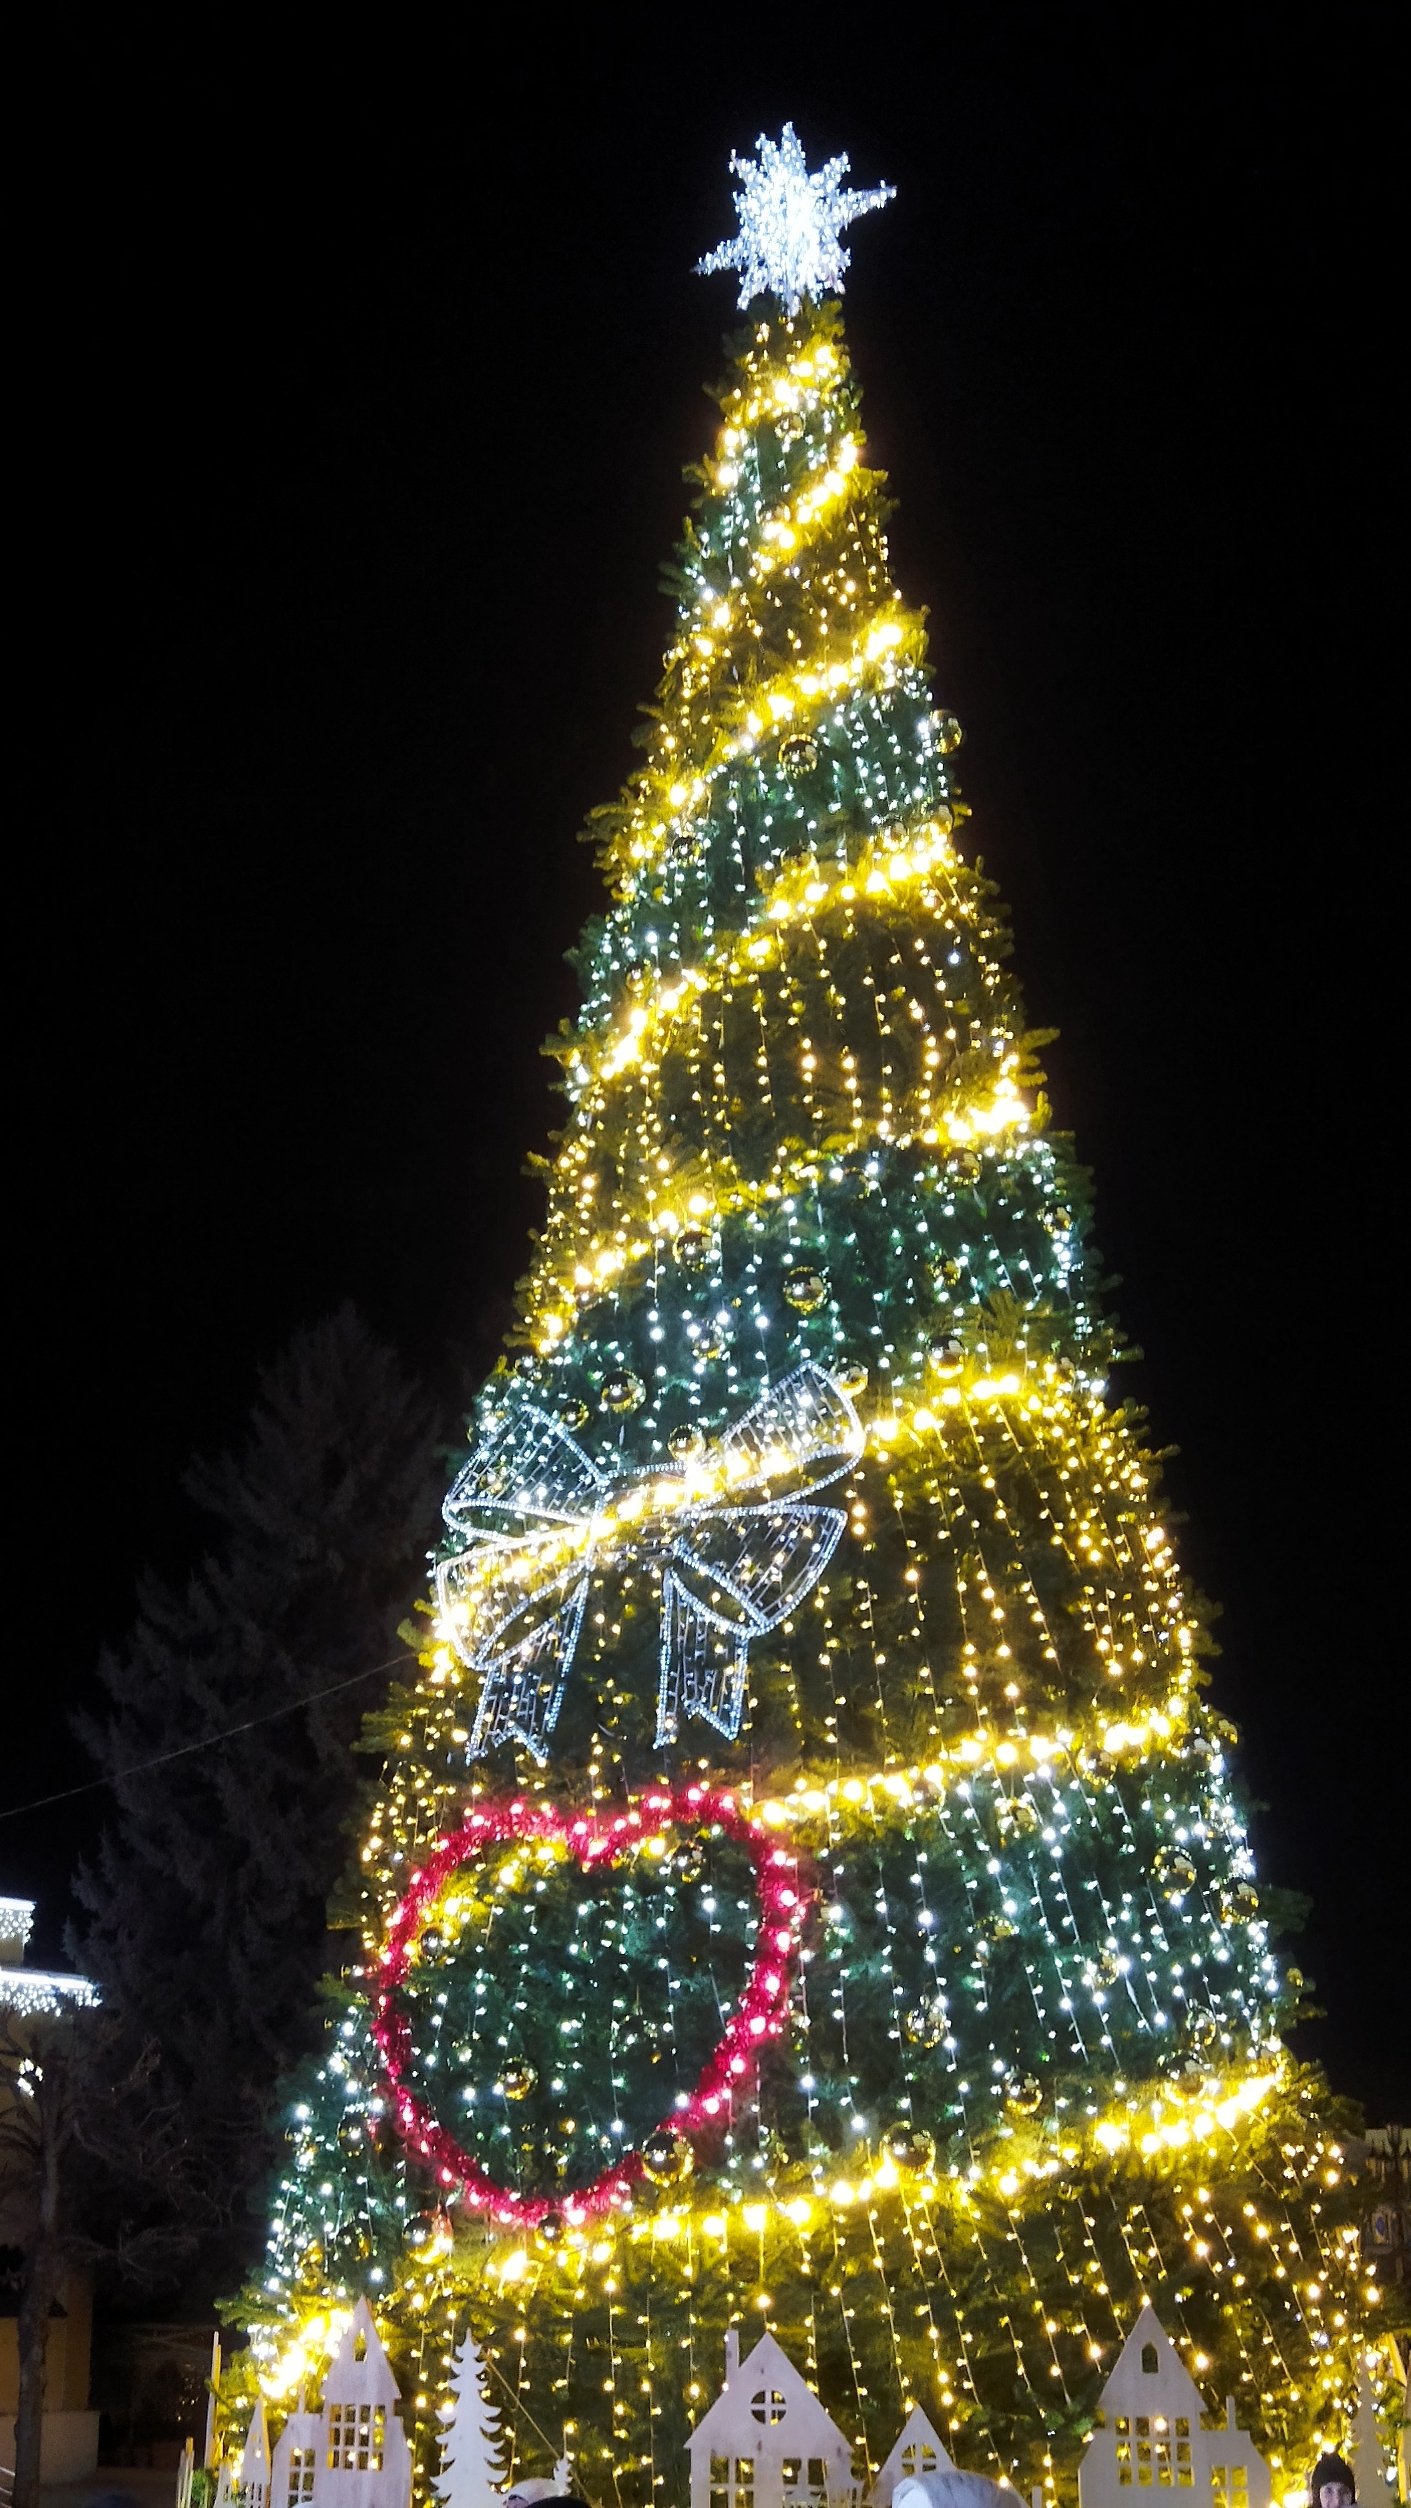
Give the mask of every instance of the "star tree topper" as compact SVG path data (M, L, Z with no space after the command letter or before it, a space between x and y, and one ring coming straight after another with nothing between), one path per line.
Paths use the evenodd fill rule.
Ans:
M780 298L791 315L798 311L802 298L840 290L852 255L841 245L841 231L850 221L895 197L895 187L883 184L870 191L841 191L840 180L850 169L848 155L840 154L811 175L792 124L786 123L777 144L762 135L757 139L757 162L732 154L731 171L741 177L742 187L733 196L740 232L695 265L701 275L732 269L741 272L740 309L767 290Z

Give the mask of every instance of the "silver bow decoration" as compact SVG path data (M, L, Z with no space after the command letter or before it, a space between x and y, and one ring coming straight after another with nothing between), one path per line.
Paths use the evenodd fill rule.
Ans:
M458 1476L442 1509L449 1527L468 1546L436 1569L444 1632L466 1664L485 1673L470 1745L472 1758L514 1738L543 1763L576 1651L595 1564L659 1565L661 1582L657 1744L674 1741L682 1716L696 1716L733 1741L741 1723L750 1640L777 1627L821 1577L846 1525L844 1511L802 1501L839 1478L863 1446L863 1433L851 1400L822 1368L808 1360L752 1406L704 1458L677 1471L610 1474L589 1458L559 1421L529 1402L513 1407Z

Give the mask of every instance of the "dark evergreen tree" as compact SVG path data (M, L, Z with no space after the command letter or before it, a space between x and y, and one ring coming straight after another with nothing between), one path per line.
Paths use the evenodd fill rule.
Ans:
M238 2251L245 2195L260 2184L269 2157L263 2128L271 2084L310 2041L316 1981L329 1960L328 1903L345 1859L344 1829L359 1799L353 1748L370 1695L359 1676L384 1664L435 1524L434 1425L430 1401L349 1305L295 1338L262 1379L247 1433L236 1452L190 1467L184 1486L219 1527L219 1539L182 1589L150 1574L141 1580L137 1621L125 1646L104 1653L99 1673L113 1710L81 1721L81 1734L112 1786L118 1815L75 1887L88 1917L72 1947L137 2041L157 2041L164 2089L179 2102L209 2188L223 2194ZM153 1768L149 1763L232 1728L229 1738Z

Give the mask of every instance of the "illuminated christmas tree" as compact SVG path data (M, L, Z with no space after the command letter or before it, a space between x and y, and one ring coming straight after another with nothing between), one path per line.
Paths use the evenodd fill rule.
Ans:
M1000 906L965 849L956 720L932 695L921 622L896 591L841 326L842 227L887 196L841 192L842 159L812 177L789 130L741 167L740 237L709 264L739 269L746 312L679 559L677 623L640 770L597 823L611 904L581 941L582 1016L554 1042L568 1103L516 1340L476 1407L413 1675L375 1729L387 1766L359 1865L365 1959L339 1987L325 2058L301 2085L265 2273L247 2308L267 2392L290 2395L365 2293L401 2372L423 2484L434 2479L462 2341L487 2355L515 2466L547 2475L562 2448L590 2498L684 2500L687 2434L716 2393L727 2327L770 2331L874 2470L919 2405L961 2466L1071 2491L1084 2429L1144 2298L1209 2396L1232 2395L1281 2484L1352 2407L1365 2284L1332 2103L1280 2044L1302 1980L1276 1958L1227 1762L1231 1730L1202 1703L1207 1611L1179 1567L1139 1420L1112 1385L1120 1338L1103 1302L1084 1173L1047 1121Z

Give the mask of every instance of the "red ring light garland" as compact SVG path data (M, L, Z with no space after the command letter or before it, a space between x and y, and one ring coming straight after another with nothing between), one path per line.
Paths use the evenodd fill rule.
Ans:
M497 2185L407 2085L404 2077L412 2056L410 2022L393 2004L411 1964L429 1905L456 1869L498 1843L548 1841L559 1844L588 1871L680 1824L714 1823L747 1847L756 1878L761 1922L754 1966L739 2003L684 2107L672 2109L660 2124L685 2132L705 2130L727 2109L754 2056L784 2029L791 1968L807 1903L794 1854L774 1843L759 1817L741 1810L731 1794L693 1785L678 1792L651 1794L632 1812L614 1816L567 1813L521 1800L479 1807L412 1877L412 1885L394 1912L374 2000L372 2034L379 2049L400 2136L417 2157L434 2162L443 2191L458 2183L467 2201L503 2223L529 2227L558 2209L575 2225L629 2199L632 2185L642 2173L641 2154L634 2151L570 2199L519 2196Z

